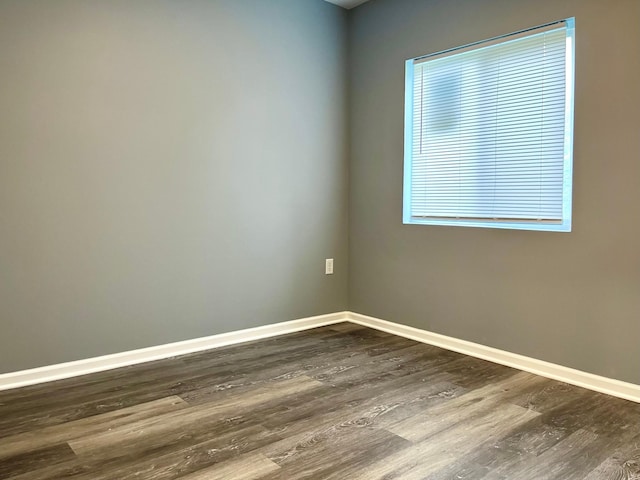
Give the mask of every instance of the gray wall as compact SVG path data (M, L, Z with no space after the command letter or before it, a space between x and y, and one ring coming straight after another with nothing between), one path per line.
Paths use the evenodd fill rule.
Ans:
M347 46L347 12L320 0L29 0L0 0L0 373L346 309L360 312L640 384L637 340L640 334L640 228L637 223L640 201L640 2L633 0L373 0L349 13L350 41ZM577 17L574 230L571 234L402 225L403 61L412 57L569 16ZM323 259L336 258L336 275L324 276ZM348 52L351 58L349 99L345 88ZM350 176L346 161L351 140Z
M0 0L0 373L191 338L345 309L347 292L346 11L320 0L40 0ZM324 258L335 257L335 276L324 276Z
M640 4L639 0L374 0L354 10L350 23L351 74L350 79L351 150L350 193L350 309L359 312L640 384L640 344L640 119ZM569 234L451 227L407 225L401 224L403 144L403 63L405 59L571 16L576 16L576 74L573 232Z

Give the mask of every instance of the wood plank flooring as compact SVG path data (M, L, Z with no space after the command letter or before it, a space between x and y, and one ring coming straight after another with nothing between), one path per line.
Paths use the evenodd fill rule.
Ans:
M29 480L157 480L174 479L195 480L396 479L573 480L640 480L640 405L348 323L85 376L0 393L0 479Z

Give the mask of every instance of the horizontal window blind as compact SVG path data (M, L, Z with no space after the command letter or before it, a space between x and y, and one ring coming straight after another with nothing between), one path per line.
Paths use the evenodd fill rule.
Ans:
M411 116L409 128L410 152L410 185L404 185L409 191L410 216L414 219L483 219L491 221L512 221L558 223L563 221L566 193L568 127L567 28L564 22L542 31L531 31L523 36L444 55L413 60L412 70Z

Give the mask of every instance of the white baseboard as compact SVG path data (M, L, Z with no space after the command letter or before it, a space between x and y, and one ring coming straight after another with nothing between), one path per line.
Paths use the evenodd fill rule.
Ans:
M4 374L0 374L0 391L77 376L168 358L176 356L285 334L347 321L460 353L518 369L592 390L640 403L640 385L633 384L581 371L490 347L352 312L338 312L329 314L305 318L184 341L59 364Z
M636 402L640 403L640 385L625 382L589 373L544 361L455 338L351 312L347 312L347 319L351 322L414 340L521 370L577 386Z
M15 372L0 374L0 391L103 371L210 349L304 330L346 321L347 312L336 313L310 317L205 337L97 357L36 368Z

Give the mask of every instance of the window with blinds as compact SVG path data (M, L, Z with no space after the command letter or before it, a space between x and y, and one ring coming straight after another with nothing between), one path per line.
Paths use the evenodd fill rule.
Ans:
M443 52L409 60L406 64L406 103L405 136L404 223L457 225L536 230L571 231L574 27L572 18L563 21Z

